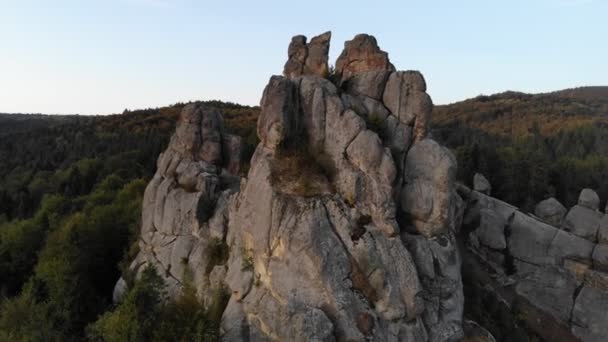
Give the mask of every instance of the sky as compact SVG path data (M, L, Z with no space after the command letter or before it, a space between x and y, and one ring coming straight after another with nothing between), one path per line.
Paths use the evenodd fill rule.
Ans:
M450 103L479 95L511 90L530 92L542 92L587 85L608 85L608 0L515 0L339 1L317 0L296 1L92 0L65 1L61 0L0 0L0 112L63 114L103 114L120 113L124 110L164 106L178 102L218 99L256 106L271 75L280 74L287 57L287 47L292 35L303 34L309 37L332 30L330 63L334 63L345 42L359 33L373 34L398 70L420 70L426 78L428 91L436 104Z

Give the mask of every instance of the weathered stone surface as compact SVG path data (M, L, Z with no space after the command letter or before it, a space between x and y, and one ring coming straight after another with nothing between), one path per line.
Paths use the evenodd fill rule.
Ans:
M378 100L382 100L385 85L391 72L387 70L373 70L360 73L353 76L343 83L342 87L349 93L354 95L365 96Z
M599 197L596 192L591 189L586 188L581 191L581 192L578 199L578 205L591 209L596 211L599 210Z
M288 60L284 67L283 75L288 78L294 78L305 75L316 75L321 77L325 77L329 74L328 63L328 55L331 36L331 32L326 32L318 36L312 38L308 44L306 43L307 39L305 36L299 35L293 37L288 49Z
M491 190L492 188L488 180L483 175L479 173L475 173L473 181L473 190L480 192L484 194L489 195L491 194Z
M490 248L498 250L505 249L507 246L504 231L507 221L499 214L492 209L484 208L480 212L480 221L479 228L473 232L475 233L482 244Z
M306 45L307 38L303 35L299 35L293 37L290 44L288 48L288 60L285 65L283 73L285 77L290 78L294 78L302 75L304 71L304 67L308 53L308 49Z
M427 135L433 106L432 101L429 96L425 92L426 86L424 80L419 72L415 71L399 71L390 75L385 88L383 96L383 101L386 107L404 124L414 127L414 137L418 140L424 139Z
M597 242L597 234L599 227L601 218L601 214L594 210L584 206L576 205L569 211L564 220L562 226L564 230L593 242Z
M608 272L608 245L596 245L595 249L593 251L593 267L598 270L605 271L603 272Z
M547 250L548 255L556 257L556 262L561 263L566 259L573 260L590 264L591 262L591 255L595 245L589 241L561 230L558 230L550 244L548 251Z
M608 244L608 215L603 215L600 221L598 229L598 243L601 244Z
M376 39L372 36L365 34L359 34L349 41L345 42L344 49L336 62L336 72L340 77L341 82L347 81L355 75L370 71L384 71L382 70L394 71L394 67L390 62L387 53L381 50L378 46Z
M403 210L410 215L413 225L418 232L428 238L444 233L448 229L455 204L454 196L456 196L454 184L456 161L452 153L446 148L441 146L430 138L416 142L410 149L406 158L404 174L404 186L401 192L401 205Z
M528 301L546 313L550 314L562 322L568 322L570 318L570 314L573 304L573 295L576 289L576 282L573 276L569 273L557 268L550 267L544 268L545 267L536 269L536 272L529 274L516 285L515 289L517 294L523 297Z
M308 48L308 55L305 62L304 71L304 75L315 75L325 77L329 74L328 63L328 55L330 46L331 32L326 32L318 36L312 38L307 46Z
M379 101L384 94L384 83L394 68L371 36L358 36L348 44L339 66L344 91L341 95L335 85L320 76L326 71L329 33L306 42L305 36L293 37L283 77L273 76L264 91L257 127L260 142L252 157L247 177L238 179L241 139L225 133L221 116L196 106L186 106L168 149L158 158L158 170L144 194L140 251L130 269L136 274L146 265L152 265L165 280L170 298L179 296L185 279L192 280L202 301L211 303L215 293L223 289L231 296L221 318L221 339L227 341L451 341L463 338L462 319L464 305L460 259L455 233L462 219L462 201L455 192L454 175L456 166L454 156L434 141L423 139L410 148L418 123L404 124ZM396 218L399 206L413 218L409 232L421 232L415 236L403 231ZM416 91L425 92L424 80L418 74L405 75ZM296 152L311 168L288 170ZM323 192L310 192L311 179L322 179L325 185ZM277 178L277 165L286 171Z
M561 225L563 219L567 212L567 210L558 200L552 197L538 203L535 209L535 215L542 219L546 222L552 225L557 227Z
M558 231L558 229L534 219L520 212L515 212L510 228L508 243L510 252L513 257L519 260L530 264L539 265L551 265L555 264L555 258L549 255L548 251L551 244Z
M474 281L493 288L497 283L504 289L513 287L517 295L515 299L508 299L513 315L545 340L584 341L606 340L608 336L606 329L599 329L603 321L596 318L602 307L602 302L578 302L594 290L594 296L605 296L608 290L608 268L604 268L608 260L607 245L596 244L590 240L545 223L553 218L558 221L565 210L555 203L546 203L546 208L537 208L538 218L523 213L512 206L483 194L461 187L459 193L463 195L468 203L464 219L463 230L469 231L467 246L490 272L493 280L489 281L486 275L476 275ZM574 216L569 217L579 224L585 220L577 219L577 210L596 221L599 214L594 210L579 205L574 208ZM495 300L504 301L506 297L497 292ZM501 244L503 236L507 245Z
M260 139L265 146L273 150L286 139L286 137L294 135L297 127L297 121L298 99L295 85L288 79L278 76L272 76L264 91L261 103L261 111L257 126L257 132Z
M598 342L605 341L608 334L608 315L605 314L608 312L608 298L605 291L584 286L576 298L572 314L572 332L583 341L588 342Z

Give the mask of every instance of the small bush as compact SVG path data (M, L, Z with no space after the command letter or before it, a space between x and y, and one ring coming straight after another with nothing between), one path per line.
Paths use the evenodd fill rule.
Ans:
M254 264L253 257L250 252L244 249L242 251L242 271L252 271L254 268Z

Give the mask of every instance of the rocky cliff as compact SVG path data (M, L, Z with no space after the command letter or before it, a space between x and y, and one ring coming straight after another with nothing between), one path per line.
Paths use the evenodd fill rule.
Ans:
M223 309L221 333L225 341L445 341L462 339L463 289L455 233L460 224L464 207L454 184L456 164L453 154L427 136L432 106L423 75L416 71L396 71L385 52L380 49L374 37L362 34L345 43L333 73L327 64L331 34L327 32L308 41L303 35L292 38L283 76L272 76L263 93L257 131L260 140L245 178L238 178L240 139L224 132L221 114L195 104L185 106L167 150L159 156L157 173L146 188L143 206L140 251L129 269L136 276L147 264L155 267L168 284L170 296L177 296L186 284L193 285L205 303ZM116 285L115 296L118 301L127 283L123 279Z
M513 333L520 325L529 328L542 339L548 341L608 341L608 224L608 216L599 211L599 199L596 193L588 188L583 190L576 205L568 211L553 197L537 204L534 214L527 214L515 207L489 196L489 182L475 181L475 191L461 186L460 192L467 202L463 231L468 249L473 252L474 258L466 260L463 269L467 291L475 294L466 297L473 312L477 312L478 319L498 337L508 340L519 340Z

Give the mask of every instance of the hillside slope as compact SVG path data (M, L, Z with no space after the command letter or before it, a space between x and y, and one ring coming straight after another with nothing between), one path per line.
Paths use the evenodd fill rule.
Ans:
M579 190L587 186L599 192L602 202L608 198L608 188L604 183L608 161L608 87L583 87L542 94L528 94L516 92L508 92L487 96L481 96L452 104L435 107L433 117L434 136L456 151L459 162L459 179L470 185L473 174L478 171L484 173L495 187L495 195L508 202L529 209L540 200L553 195L567 205L575 205Z

